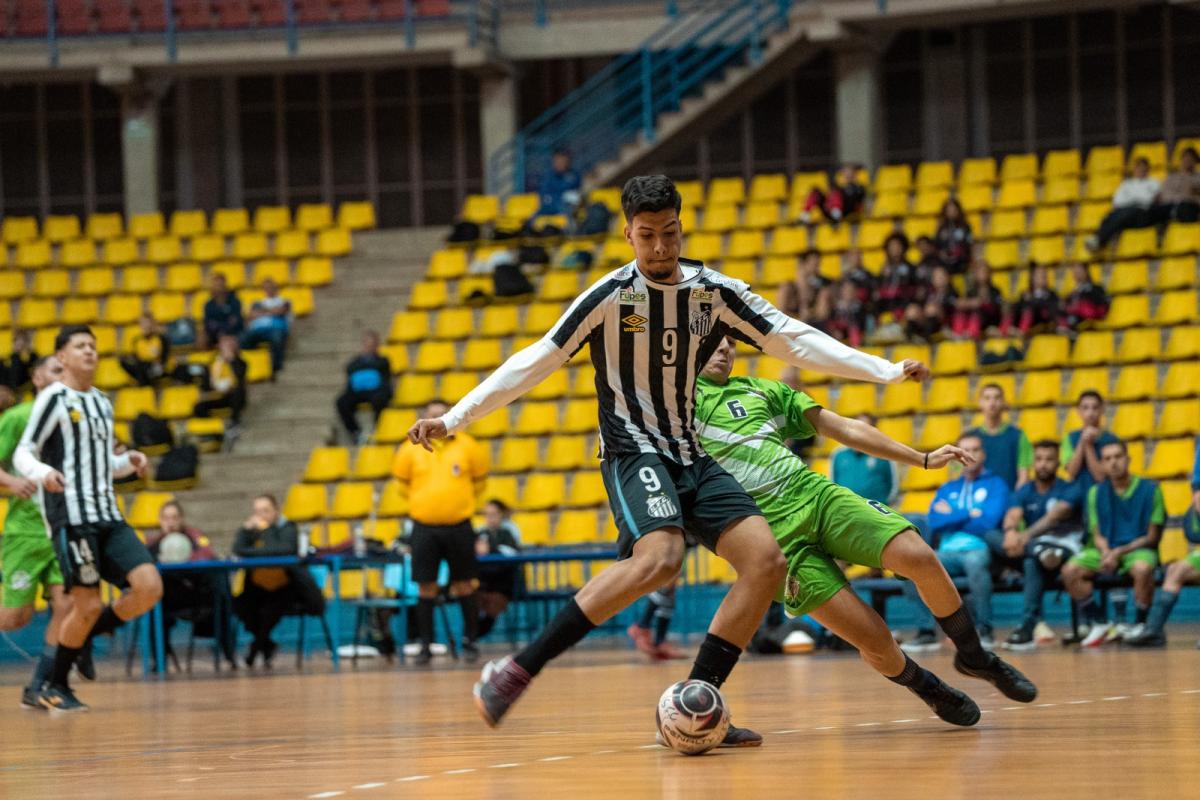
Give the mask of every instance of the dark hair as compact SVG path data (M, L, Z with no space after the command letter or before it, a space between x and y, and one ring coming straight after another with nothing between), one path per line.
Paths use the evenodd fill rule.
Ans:
M1033 444L1033 448L1036 450L1043 449L1052 449L1058 452L1060 447L1059 443L1051 439L1040 439Z
M907 251L909 247L909 240L905 234L897 231L890 234L884 241L884 249L886 250L893 240L899 241L901 244L904 251Z
M41 356L35 359L32 365L31 372L35 372L43 367L50 359L54 357L53 355L48 355L44 356Z
M90 327L84 324L73 324L63 326L56 336L54 344L55 352L60 351L68 345L72 337L78 334L86 334L95 341L95 335Z
M272 507L279 510L279 504L277 499L274 494L268 493L261 493L254 498L255 500L264 499L271 503Z
M1144 164L1148 169L1150 165L1149 159L1143 156L1140 156L1134 160L1134 166L1143 165Z
M1103 450L1108 447L1115 446L1119 446L1123 454L1128 454L1127 444L1124 439L1119 438L1115 438L1103 444L1100 449L1101 455L1103 455Z
M498 498L490 498L484 505L495 505L502 514L508 514L511 508L502 500Z
M1099 403L1104 404L1104 399L1098 391L1093 389L1088 389L1081 392L1076 402L1077 405L1085 399L1090 397L1095 399Z
M946 210L951 204L958 209L958 219L953 223L957 226L962 227L969 227L969 223L961 203L957 198L952 196L947 198L944 202L938 216L938 222L939 226L945 223L949 223L949 219L946 215Z
M651 213L673 208L678 215L682 206L681 196L672 181L664 175L651 175L649 176L635 176L627 181L622 191L621 198L622 210L627 221L631 221L639 213L647 212Z
M927 235L922 235L917 237L916 242L918 246L925 244L933 246L936 246L936 243L933 238Z
M1181 156L1190 155L1194 160L1200 161L1200 153L1198 153L1195 147L1189 146L1182 151Z
M164 503L160 507L160 514L163 509L170 507L174 507L178 511L181 516L183 516L183 510L181 504L176 500L172 499Z
M435 405L442 405L449 408L453 405L440 397L435 397L424 404L424 408L427 409Z
M799 258L802 260L806 260L812 256L821 257L821 253L818 249L810 247L799 254Z
M977 430L972 429L960 434L956 443L960 445L967 439L974 439L979 441L982 446L983 442L983 437Z
M990 389L995 389L1000 392L1001 396L1004 397L1005 393L1004 388L999 384L994 382L990 382L980 386L980 395L982 395L983 391Z

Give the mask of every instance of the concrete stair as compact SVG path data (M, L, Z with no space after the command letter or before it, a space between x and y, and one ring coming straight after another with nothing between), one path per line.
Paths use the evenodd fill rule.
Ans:
M423 276L430 253L440 245L444 228L363 232L355 235L353 255L336 261L334 284L316 291L316 310L294 327L284 369L273 383L252 385L242 431L231 452L202 455L199 487L179 495L190 522L206 532L221 551L228 551L235 531L249 514L252 497L260 493L273 493L282 501L290 485L300 477L312 448L325 442L337 420L332 403L344 386L344 364L359 350L361 333L372 328L386 335L393 313L406 306L411 285Z

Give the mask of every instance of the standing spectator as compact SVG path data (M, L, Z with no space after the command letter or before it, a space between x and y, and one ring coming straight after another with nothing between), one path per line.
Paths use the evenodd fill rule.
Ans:
M1153 224L1166 224L1172 221L1191 223L1200 219L1200 175L1196 171L1198 155L1194 148L1189 147L1181 153L1180 169L1171 173L1163 182L1150 210L1150 214Z
M834 450L831 456L831 479L866 499L887 505L893 505L899 494L899 480L896 462L875 457L846 446L840 446ZM856 419L873 427L877 425L877 418L868 412L858 415Z
M500 615L512 600L519 578L519 567L513 564L493 563L479 564L479 586L477 591L479 611L477 636L482 637L491 631ZM486 503L483 511L484 525L476 531L476 552L477 556L496 555L516 555L521 549L520 534L516 525L512 522L510 508L501 500L493 498Z
M985 469L986 451L978 434L969 432L959 437L957 444L974 460L960 477L945 484L937 490L928 515L930 533L937 546L937 555L951 577L966 576L969 588L968 602L973 606L972 614L985 649L993 648L993 629L991 621L991 599L993 588L991 569L992 558L987 536L1000 528L1009 500L1008 487L1001 478ZM914 583L906 581L902 588L917 610L919 619L917 637L904 648L911 652L921 652L938 649L940 645L935 633L934 618L921 600Z
M814 249L809 249L800 255L796 278L782 285L780 291L780 309L791 316L807 320L805 313L815 303L818 293L831 282L820 273L821 253Z
M194 407L194 416L203 418L211 416L213 411L219 409L229 409L231 413L231 421L234 428L240 425L242 413L247 403L246 383L247 365L240 355L237 338L232 335L222 335L218 342L218 352L211 364L203 384L204 396Z
M850 278L842 278L837 287L837 295L828 324L828 334L857 348L861 345L866 335L868 320L867 308L861 299L860 290Z
M1083 647L1098 647L1119 633L1113 622L1107 621L1104 609L1095 601L1093 579L1100 573L1129 575L1133 581L1137 626L1146 624L1154 593L1154 573L1158 563L1157 549L1166 519L1162 490L1155 481L1131 475L1126 443L1118 438L1103 444L1100 457L1108 479L1091 486L1086 496L1086 526L1091 538L1090 545L1071 559L1063 569L1063 583L1090 629L1082 642ZM1129 631L1130 638L1138 638L1141 629Z
M1105 402L1099 392L1090 389L1081 393L1076 403L1076 411L1083 424L1083 428L1065 433L1061 445L1061 454L1067 479L1075 483L1081 495L1085 497L1090 488L1107 477L1107 471L1101 459L1101 449L1106 445L1120 441L1115 435L1104 429Z
M992 328L1006 328L1004 299L1002 295L991 279L991 268L987 261L981 258L976 260L967 281L966 293L956 301L952 329L957 336L978 341Z
M169 352L169 342L158 327L152 315L144 312L139 318L139 330L128 343L128 352L120 358L120 363L124 371L141 386L151 385L168 372Z
M232 601L227 574L223 572L170 570L162 572L163 590L164 629L169 649L169 632L178 619L190 620L195 635L201 637L215 637L220 631L219 644L230 666L236 669L235 638L230 611ZM159 528L146 536L147 548L158 564L174 564L217 559L210 541L200 530L185 524L183 508L176 500L170 500L159 509Z
M570 154L564 150L557 150L552 156L552 171L542 179L539 187L540 205L537 215L569 215L580 200L580 191L582 183L580 173L573 167Z
M298 566L255 568L247 571L243 592L234 600L234 610L254 637L246 658L247 666L253 666L256 657L261 656L265 667L269 667L278 646L271 638L271 631L285 615L322 616L325 611L325 597L306 567ZM237 557L294 556L299 552L299 533L296 525L281 515L277 500L271 494L261 494L253 500L253 512L236 535L233 552Z
M477 638L478 609L475 588L478 570L475 547L475 533L470 523L489 470L488 453L470 435L460 432L432 442L427 449L408 440L400 445L395 458L393 473L408 496L410 516L413 522L411 539L413 578L419 585L418 620L421 649L414 663L426 666L432 659L433 621L435 601L439 590L437 579L440 564L444 559L449 566L450 595L459 601L464 622L462 650L465 660L474 662L478 657ZM436 400L428 404L421 415L422 420L439 418L450 409L444 401Z
M292 316L292 308L289 300L279 295L279 288L273 279L268 278L263 281L265 297L253 302L246 321L246 328L241 337L241 348L251 349L263 343L269 344L272 367L272 380L276 372L282 371Z
M1003 480L1011 491L1024 485L1029 479L1029 470L1033 462L1033 449L1027 436L1022 429L1004 419L1008 409L1003 388L995 383L987 383L980 388L979 409L983 417L983 423L972 430L981 440L987 456L988 470Z
M879 278L875 296L875 309L877 313L889 312L899 318L916 297L917 289L916 267L908 261L906 254L909 246L907 237L899 232L890 234L884 243L885 259Z
M1107 315L1110 304L1110 299L1102 285L1093 282L1088 266L1076 260L1071 266L1072 274L1076 285L1065 301L1061 325L1071 331L1077 331L1083 323L1104 319Z
M211 281L210 299L205 303L203 320L205 338L204 347L214 347L222 335L240 336L244 327L243 315L240 301L235 294L229 290L224 273L213 273Z
M905 312L906 334L912 339L931 341L935 339L952 320L958 299L958 295L952 284L948 271L943 265L933 267L931 283L920 302L909 305Z
M30 331L25 329L18 329L13 332L12 341L12 353L8 361L6 372L2 383L18 394L30 383L35 365L39 359L32 346L32 336Z
M835 225L859 212L865 199L866 189L858 182L857 173L860 165L847 163L840 167L835 177L835 185L827 193L815 186L810 190L799 218L802 223L809 224L813 221L814 211L819 210L829 222Z
M937 246L940 263L952 274L963 274L971 261L973 246L973 235L970 224L966 218L961 205L957 199L951 198L946 200L939 215L934 240Z
M677 590L680 580L676 578L647 596L640 617L627 628L626 632L638 650L653 660L660 661L679 659L685 657L681 651L669 642L667 638L671 622L675 614Z
M1183 586L1196 580L1200 575L1200 549L1193 549L1184 558L1170 564L1167 568L1161 589L1156 596L1143 630L1125 639L1126 643L1136 647L1161 647L1166 645L1165 625L1178 599ZM1200 542L1200 440L1198 440L1191 484L1193 493L1192 504L1184 517L1184 532L1190 542Z
M1081 516L1082 500L1075 486L1057 476L1060 465L1058 443L1042 439L1034 447L1034 479L1022 485L1012 496L1004 520L1004 551L1011 558L1021 558L1024 581L1024 618L1020 627L1009 636L1003 647L1014 650L1028 650L1037 646L1039 622L1042 618L1042 600L1046 584L1067 559L1077 554L1082 548L1083 529ZM1053 634L1047 628L1044 640L1053 640Z
M380 353L380 336L376 331L368 330L362 336L361 352L346 365L346 388L336 401L337 412L352 441L360 444L364 442L363 432L356 418L356 407L362 403L369 403L372 407L375 423L386 406L391 402L393 391L390 364L387 358Z
M1031 264L1029 271L1029 286L1020 296L1013 310L1013 322L1023 336L1028 337L1057 327L1062 312L1060 306L1058 294L1049 286L1048 271L1045 265Z
M1102 219L1096 233L1085 238L1085 247L1092 252L1105 247L1125 229L1149 227L1155 223L1150 210L1160 189L1160 181L1150 176L1150 164L1146 158L1138 158L1133 164L1133 175L1123 180L1115 191L1112 201L1113 209Z

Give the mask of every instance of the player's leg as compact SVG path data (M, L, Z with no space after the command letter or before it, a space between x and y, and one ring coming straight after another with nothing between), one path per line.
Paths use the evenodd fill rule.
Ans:
M1098 549L1091 547L1087 547L1071 558L1062 568L1061 577L1068 594L1077 605L1083 622L1093 627L1105 624L1104 611L1096 601L1094 595L1094 578L1101 568L1101 555Z
M1122 560L1123 566L1127 570L1133 582L1134 596L1136 611L1136 624L1144 625L1148 618L1148 613L1153 601L1155 586L1155 573L1158 563L1156 551L1145 548L1130 551Z
M1035 649L1035 629L1040 618L1047 571L1031 544L1025 550L1022 561L1023 581L1023 617L1021 625L1004 642L1004 648L1019 651Z
M1165 625L1179 598L1180 593L1184 585L1200 577L1200 551L1194 551L1183 559L1172 563L1167 567L1163 583L1155 598L1147 619L1146 625L1140 635L1125 642L1136 647L1158 647L1166 645Z
M421 648L414 661L415 666L429 665L432 659L431 647L434 634L434 613L439 590L438 575L444 551L440 534L435 530L414 522L411 539L413 580L418 584L418 598L416 610L417 632Z
M472 663L478 660L479 653L477 645L479 608L477 596L478 568L475 551L475 534L468 520L447 533L450 556L448 560L450 583L450 595L458 601L463 619L463 637L461 651L465 662Z
M639 618L628 627L626 632L638 650L650 658L655 660L658 656L654 630L658 622L663 616L663 611L668 601L666 591L671 590L670 607L666 613L667 623L673 610L673 594L674 580L666 585L647 595Z
M651 595L655 607L653 623L654 627L652 642L655 652L655 657L660 660L671 660L685 657L682 652L672 645L667 639L668 632L675 613L677 591L679 583L678 577Z

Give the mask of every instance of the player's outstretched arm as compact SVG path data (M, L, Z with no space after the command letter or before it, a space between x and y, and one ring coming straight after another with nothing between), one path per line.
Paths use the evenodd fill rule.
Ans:
M26 476L36 484L43 485L50 491L59 492L63 490L63 476L49 465L40 460L42 447L53 431L63 407L59 396L56 392L44 391L37 395L23 434L12 455L13 465L19 473Z
M894 440L876 428L859 420L843 417L825 408L815 407L804 413L818 433L869 455L928 469L941 469L953 460L969 466L973 460L961 449L954 445L945 445L927 454Z

